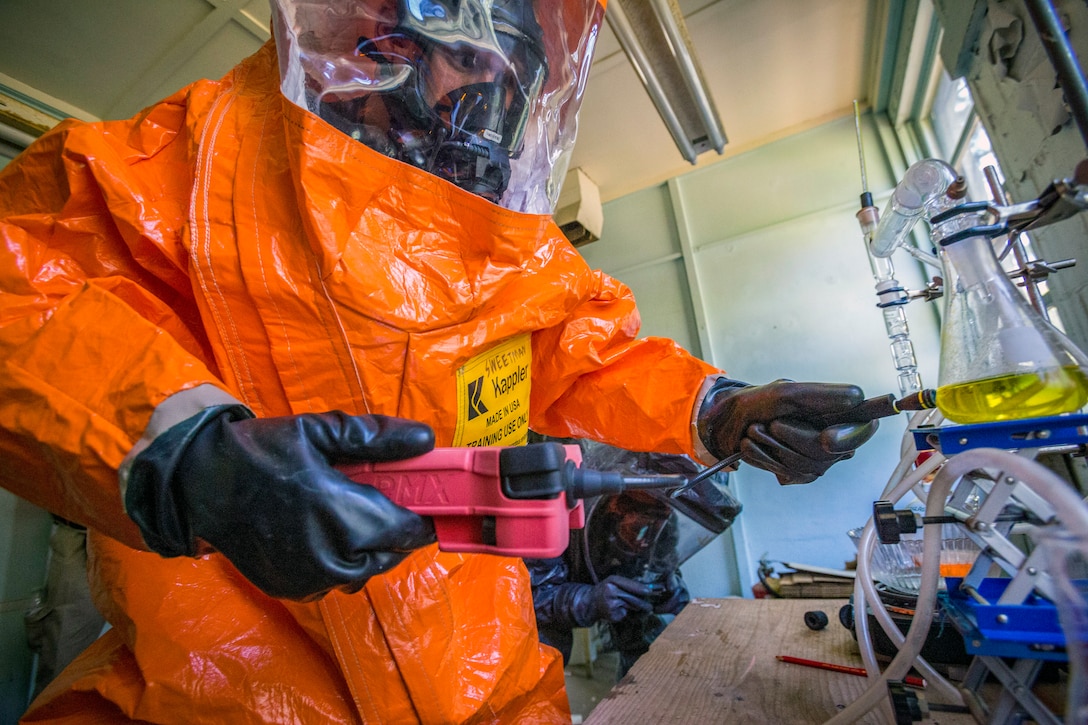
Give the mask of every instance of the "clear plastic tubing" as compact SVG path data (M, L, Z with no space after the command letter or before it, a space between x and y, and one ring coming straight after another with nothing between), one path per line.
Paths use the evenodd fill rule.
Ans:
M905 638L883 604L871 574L872 557L877 543L873 521L869 519L858 545L858 571L855 583L854 612L865 611L869 608L886 635L897 648L902 646ZM916 469L900 479L898 484L881 496L896 503L926 476L935 471L946 460L941 454L936 453ZM926 679L931 694L950 704L962 704L962 698L957 689L919 656L914 663ZM869 625L867 621L855 620L858 633L858 643L869 677L880 677L881 673L875 654L875 649L867 631L863 637L861 627ZM914 461L914 456L904 457L904 461Z
M944 516L945 503L954 485L964 475L978 469L997 469L1026 484L1033 493L1043 498L1063 514L1062 524L1073 536L1088 537L1088 509L1075 491L1060 476L1013 452L989 448L978 448L959 453L946 461L933 480L926 502L926 517ZM851 725L879 704L888 702L887 681L901 679L911 667L924 645L935 609L940 564L941 526L926 525L923 534L922 580L912 623L898 652L879 679L874 679L860 697L828 721L825 725Z
M927 209L932 213L940 210L932 207L941 205L949 186L957 180L958 175L946 162L936 159L924 159L911 165L896 187L880 219L870 244L870 250L875 257L887 257L903 244L914 225Z

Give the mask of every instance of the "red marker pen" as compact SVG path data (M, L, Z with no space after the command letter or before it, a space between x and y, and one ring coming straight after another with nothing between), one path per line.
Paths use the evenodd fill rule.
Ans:
M814 668L827 670L867 677L869 673L863 668L855 667L811 660L795 657L783 655L778 655L775 659L785 662ZM906 685L917 688L924 688L926 685L925 680L919 677L907 675L903 680Z

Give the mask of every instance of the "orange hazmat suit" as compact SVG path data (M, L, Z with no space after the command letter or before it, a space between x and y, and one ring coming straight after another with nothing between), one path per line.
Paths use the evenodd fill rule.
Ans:
M570 722L561 658L537 639L528 575L519 559L421 549L353 595L336 592L309 604L272 599L254 587L221 555L166 559L148 551L122 505L117 472L158 406L175 394L210 385L235 397L261 417L338 410L412 418L433 425L439 446L508 444L522 441L529 426L547 435L598 438L626 448L694 454L690 419L699 388L716 370L664 339L637 339L639 316L626 286L589 268L548 216L509 211L354 141L280 95L275 47L271 42L218 82L200 81L124 122L62 122L0 174L0 485L90 530L90 572L96 604L113 626L33 703L25 722L334 723Z

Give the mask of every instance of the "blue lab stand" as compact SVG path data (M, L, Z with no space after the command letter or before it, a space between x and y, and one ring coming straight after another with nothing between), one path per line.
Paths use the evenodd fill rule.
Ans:
M966 649L969 654L1062 661L1066 661L1065 640L1054 604L1033 592L1021 605L981 604L959 590L960 579L948 578L946 591L939 595L940 604L964 636ZM946 456L977 448L996 448L1004 450L1088 444L1088 414L1067 414L1056 416L975 424L951 425L911 429L918 450L938 450ZM999 600L1009 580L1000 578L986 578L977 592L990 603Z
M947 591L938 593L940 605L963 636L966 651L972 655L1067 661L1066 644L1057 609L1053 603L1033 593L1020 605L981 604L959 589L961 578L946 578ZM1010 580L998 578L986 578L978 589L978 593L988 601L997 602Z

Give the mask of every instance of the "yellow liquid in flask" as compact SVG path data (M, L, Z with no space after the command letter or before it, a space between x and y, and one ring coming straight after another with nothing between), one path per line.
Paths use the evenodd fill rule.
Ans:
M1083 370L1075 365L1029 373L1008 375L940 387L937 391L937 406L948 419L958 423L967 424L1056 415L1078 410L1088 402L1088 381Z

